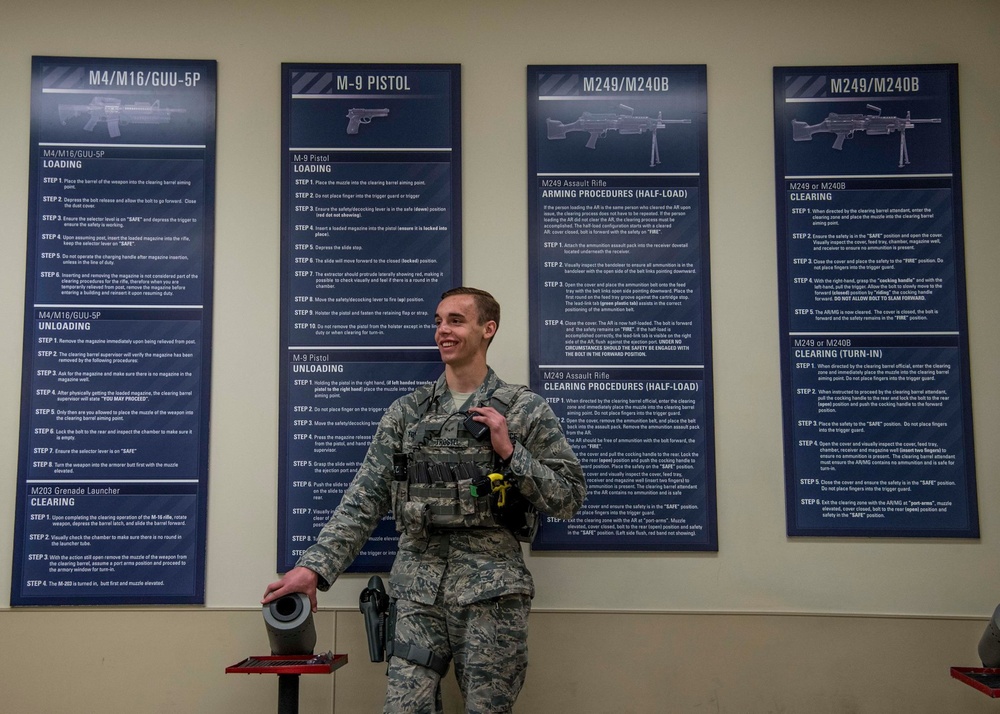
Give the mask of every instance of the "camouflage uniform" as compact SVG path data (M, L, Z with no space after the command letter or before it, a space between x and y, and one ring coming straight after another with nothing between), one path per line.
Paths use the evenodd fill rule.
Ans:
M525 678L527 616L534 590L532 578L523 561L520 545L511 532L501 528L459 528L419 533L402 532L390 579L391 594L398 599L396 640L427 648L443 659L453 658L468 712L509 712ZM415 392L396 400L385 413L362 465L335 512L313 545L297 562L319 574L319 589L326 590L355 558L382 517L390 510L394 454L410 450L422 409ZM539 396L525 389L504 414L516 446L505 471L523 495L539 511L561 519L571 518L583 503L586 487L582 469L549 405ZM437 672L397 657L391 659L385 712L440 712ZM429 409L449 415L457 411L443 374L432 388ZM470 406L487 403L489 395L506 384L491 369L469 402Z

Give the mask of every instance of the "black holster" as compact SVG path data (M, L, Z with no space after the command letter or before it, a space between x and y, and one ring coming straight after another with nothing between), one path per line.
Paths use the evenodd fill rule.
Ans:
M386 592L381 578L377 575L371 577L366 588L362 591L360 596L359 607L365 618L365 626L368 642L370 658L372 662L386 661L386 649L388 622L390 607L390 598Z

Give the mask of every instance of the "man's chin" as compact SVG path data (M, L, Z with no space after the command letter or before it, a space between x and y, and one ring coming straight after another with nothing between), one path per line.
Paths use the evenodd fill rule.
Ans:
M442 362L446 365L454 367L458 367L461 366L469 361L468 356L464 356L455 350L439 350L439 355Z

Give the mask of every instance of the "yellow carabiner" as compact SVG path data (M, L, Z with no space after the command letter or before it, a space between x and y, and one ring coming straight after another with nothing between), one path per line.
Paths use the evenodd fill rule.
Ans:
M504 479L504 475L499 473L492 473L488 475L491 483L491 492L495 493L499 491L497 502L497 507L503 507L505 504L506 491L509 486Z

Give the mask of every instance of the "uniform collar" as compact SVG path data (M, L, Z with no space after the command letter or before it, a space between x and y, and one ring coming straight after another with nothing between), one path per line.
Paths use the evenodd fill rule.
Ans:
M492 368L488 366L487 374L483 381L472 394L470 403L476 405L485 404L494 391L505 384L496 374ZM442 373L435 384L431 398L432 404L436 402L440 406L445 400L452 402L444 373ZM459 405L452 404L451 409L457 409Z

